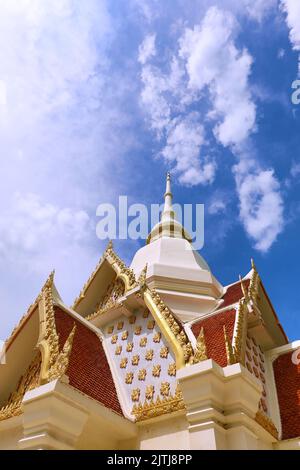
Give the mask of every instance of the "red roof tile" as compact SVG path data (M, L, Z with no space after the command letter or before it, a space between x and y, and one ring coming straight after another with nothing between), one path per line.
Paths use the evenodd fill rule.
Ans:
M118 398L110 369L104 349L98 336L91 330L83 324L72 317L60 308L55 307L55 314L56 326L59 337L60 347L62 348L72 329L75 323L77 327L74 338L68 368L66 374L69 378L70 385L103 404L106 407L122 415L122 410Z
M239 301L243 296L243 295L240 282L238 282L228 287L223 297L223 301L218 308L222 308L235 303ZM250 283L250 279L245 279L247 280L243 280L243 284L247 290Z
M202 327L203 327L205 340L207 351L207 356L212 359L222 367L227 366L227 361L223 327L225 324L228 337L232 342L236 310L234 309L230 309L224 312L218 313L212 316L197 322L192 325L192 331L196 338L199 334Z
M300 437L300 364L297 365L293 363L292 358L293 352L289 352L280 356L274 361L273 366L279 404L282 428L282 439L288 439L298 437Z

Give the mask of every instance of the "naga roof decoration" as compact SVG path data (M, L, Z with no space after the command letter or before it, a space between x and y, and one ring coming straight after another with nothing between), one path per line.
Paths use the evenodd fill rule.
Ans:
M40 318L39 329L39 340L37 345L38 351L19 382L16 390L9 397L7 401L0 410L0 421L22 413L22 401L26 392L51 381L64 375L68 367L69 358L72 348L72 344L76 328L75 324L62 349L59 348L59 340L55 323L53 291L56 293L54 282L54 272L52 272L43 287L35 302L29 309L27 316L36 309L38 304ZM25 320L22 321L9 340L11 342L17 331L19 331Z
M114 251L112 241L110 241L107 247L99 261L95 269L87 281L84 285L79 295L75 300L72 307L75 311L76 308L85 296L88 289L102 265L105 260L109 263L116 273L118 278L124 282L125 288L125 292L129 291L138 285L133 272L121 259Z

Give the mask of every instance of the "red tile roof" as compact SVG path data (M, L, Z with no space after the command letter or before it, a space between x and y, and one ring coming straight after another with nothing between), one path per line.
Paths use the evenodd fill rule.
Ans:
M212 316L197 322L192 325L192 331L196 338L199 334L202 327L203 327L205 340L207 351L207 356L212 359L222 367L227 366L227 361L223 327L225 324L228 338L232 341L236 313L235 309L230 309L224 312L218 313Z
M297 365L293 363L292 358L293 352L289 352L280 356L274 361L273 366L279 404L282 428L282 439L288 439L298 437L300 437L300 364Z
M123 414L118 398L110 369L105 352L98 336L86 326L58 307L55 307L55 314L56 326L59 337L60 347L62 348L72 329L75 323L77 327L74 338L68 368L66 374L69 378L70 385L87 395L103 404L106 407L121 415Z
M224 295L223 296L223 301L218 308L222 308L235 303L239 301L243 296L243 295L240 282L238 282L228 287ZM247 290L250 283L250 279L245 279L247 280L243 280L243 285Z

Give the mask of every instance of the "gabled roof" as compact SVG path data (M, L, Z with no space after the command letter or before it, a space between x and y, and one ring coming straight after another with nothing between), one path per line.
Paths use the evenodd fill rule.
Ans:
M290 351L279 356L273 363L273 367L279 405L282 429L282 439L291 439L296 437L300 437L300 365L299 361L293 360L293 355L295 355L295 351ZM300 351L298 348L298 360L300 357Z
M83 393L98 401L108 408L123 416L109 365L100 339L96 333L67 313L59 307L55 307L55 316L56 328L59 335L59 343L62 348L67 339L75 323L76 327L73 343L72 350L69 357L69 364L66 373L69 379L69 384Z

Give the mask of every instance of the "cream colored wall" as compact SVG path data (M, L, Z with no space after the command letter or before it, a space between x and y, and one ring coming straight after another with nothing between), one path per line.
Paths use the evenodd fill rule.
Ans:
M144 450L151 450L155 449L159 450L170 449L190 449L188 426L185 416L180 416L175 418L162 420L160 419L148 424L139 425L139 449Z
M0 431L0 450L17 450L18 448L18 443L19 439L23 436L23 433L22 426L17 426L17 427Z

